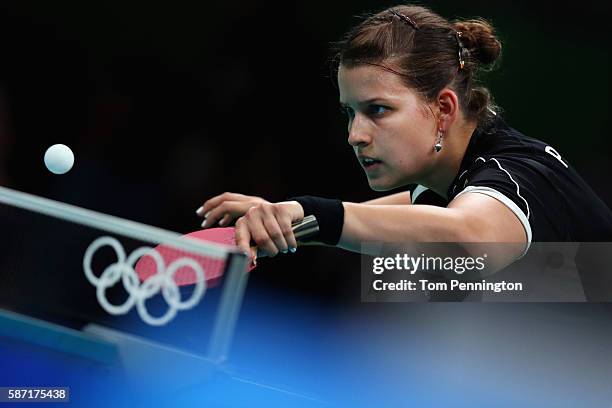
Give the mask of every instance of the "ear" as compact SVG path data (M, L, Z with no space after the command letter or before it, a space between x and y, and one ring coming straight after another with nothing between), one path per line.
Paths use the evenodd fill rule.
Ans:
M452 123L456 120L459 110L459 102L456 94L451 88L444 88L439 93L436 101L439 113L438 122L437 126L444 131L447 131Z

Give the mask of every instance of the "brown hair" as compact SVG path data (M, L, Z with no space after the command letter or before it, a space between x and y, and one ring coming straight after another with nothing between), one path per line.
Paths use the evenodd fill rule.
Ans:
M334 46L335 56L333 60L336 70L340 64L349 67L365 64L376 65L401 76L407 86L415 90L427 101L432 101L444 87L450 87L457 93L460 105L467 119L482 124L493 117L497 108L493 104L490 92L478 84L477 78L480 71L492 69L501 52L501 43L495 35L494 29L487 21L480 19L450 22L425 7L409 5L404 5L389 8L376 14L366 16L363 21L348 32L343 39ZM465 64L461 68L461 60Z

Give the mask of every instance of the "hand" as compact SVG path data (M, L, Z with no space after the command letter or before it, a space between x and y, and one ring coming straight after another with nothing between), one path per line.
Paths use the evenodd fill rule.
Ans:
M205 218L201 226L205 228L211 227L218 223L219 226L226 226L230 225L232 221L242 216L252 207L259 204L269 203L261 197L249 196L235 193L225 192L206 201L196 212L200 216Z
M304 211L300 204L294 201L275 203L264 203L256 205L248 209L245 215L236 221L235 237L237 246L250 255L254 262L257 256L257 249L272 257L281 252L295 252L297 244L292 228L292 223L304 219ZM256 248L251 248L252 241L256 244Z

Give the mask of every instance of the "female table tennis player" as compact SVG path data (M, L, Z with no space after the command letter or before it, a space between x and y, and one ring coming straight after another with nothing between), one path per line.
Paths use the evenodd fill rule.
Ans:
M348 140L364 170L371 189L385 191L413 184L419 185L410 194L400 193L364 203L352 203L334 199L306 196L279 203L269 203L262 198L226 193L206 201L197 214L207 217L202 226L227 225L236 220L236 241L247 252L251 241L274 257L279 252L295 251L296 241L291 231L291 223L311 214L316 215L320 226L318 242L360 252L360 243L384 240L388 242L518 242L501 263L507 264L520 257L533 241L610 241L612 237L612 213L557 150L541 141L525 136L505 123L486 89L477 85L478 72L491 68L501 54L501 45L491 25L483 20L449 21L424 7L404 5L390 8L370 16L348 32L337 48L337 77L340 103L348 117Z

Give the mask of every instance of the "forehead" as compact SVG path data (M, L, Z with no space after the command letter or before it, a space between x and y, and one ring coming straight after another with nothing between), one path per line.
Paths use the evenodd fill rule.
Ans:
M360 65L348 68L341 64L338 71L338 83L340 94L340 101L343 103L349 103L378 98L392 99L405 98L410 96L414 97L414 92L403 83L401 77L380 67L367 65Z

